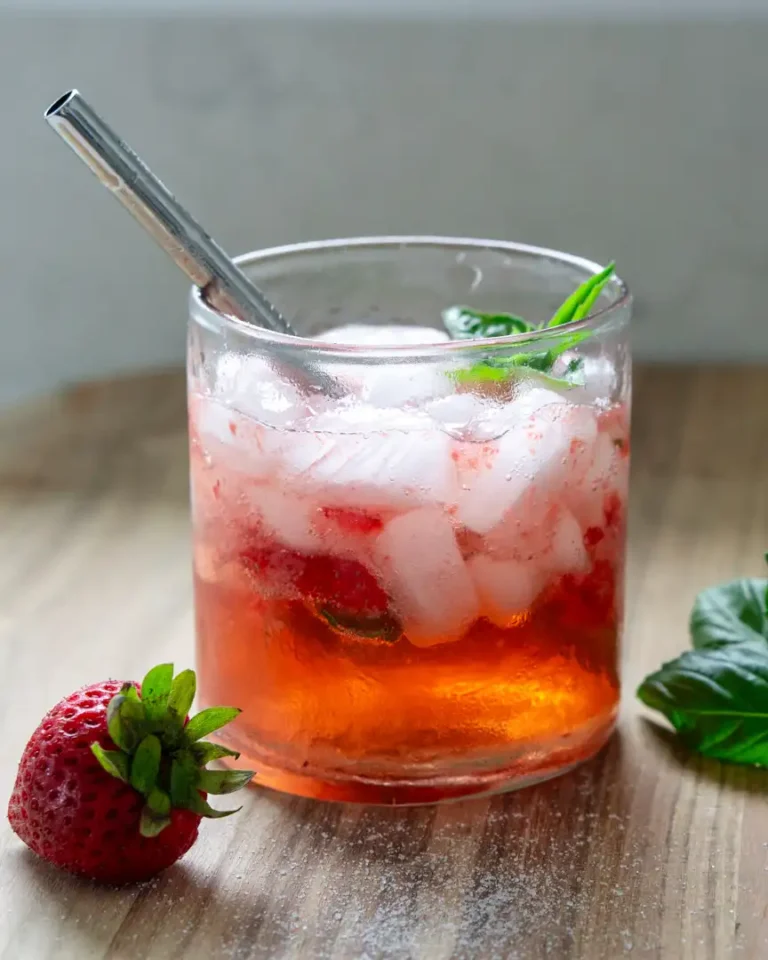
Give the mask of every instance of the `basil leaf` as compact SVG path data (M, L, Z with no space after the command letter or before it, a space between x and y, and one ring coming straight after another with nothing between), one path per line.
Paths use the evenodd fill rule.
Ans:
M455 382L461 384L473 384L487 382L498 382L505 381L510 378L511 373L509 369L502 366L497 366L490 363L478 363L469 368L458 370L452 375Z
M577 288L564 302L549 321L548 327L558 326L568 322L584 319L589 313L597 298L609 281L615 270L615 263L612 261L601 271L591 277Z
M514 377L516 369L525 368L547 376L566 388L584 383L581 371L582 361L577 358L572 360L563 376L551 376L553 365L561 354L592 335L592 331L578 331L565 337L548 349L517 353L505 358L494 357L479 361L466 370L457 371L453 376L457 383L476 384L505 381ZM535 332L538 328L518 316L506 313L496 314L482 313L465 306L454 306L445 310L442 315L444 326L454 339L489 338ZM612 261L607 267L584 282L566 300L545 326L549 328L586 318L600 294L614 274L615 265Z
M531 332L534 328L523 319L515 315L506 313L494 314L482 313L463 306L454 306L444 311L442 315L444 326L453 339L486 338L508 336L514 334Z
M371 616L351 615L338 611L332 611L327 608L320 608L318 612L332 629L344 635L359 639L373 639L391 643L397 641L402 634L402 628L395 618L387 614Z
M545 373L551 370L556 355L552 350L516 354L501 362L506 364L509 368L518 367L525 367L540 372Z
M471 385L496 382L508 382L515 378L524 378L533 379L542 386L558 391L569 390L576 386L583 385L584 378L577 373L572 373L569 369L561 376L550 375L533 367L520 364L506 366L495 361L476 364L472 367L456 371L452 375L455 382L464 385Z
M768 652L768 614L766 607L768 596L768 579L740 579L704 590L697 596L690 619L690 630L694 647L699 648L736 643L750 639L763 639Z
M520 353L504 358L492 358L476 363L472 367L457 371L453 375L455 382L466 384L507 381L526 371L533 372L542 383L555 389L567 389L584 384L583 368L583 358L574 358L568 364L564 374L556 376L551 374L552 367L559 356L574 345L590 335L586 331L567 337L560 343L546 351Z
M642 702L665 715L688 746L707 756L732 762L768 766L768 644L761 638L729 643L723 646L711 646L685 652L677 659L663 665L660 670L646 678L636 693Z

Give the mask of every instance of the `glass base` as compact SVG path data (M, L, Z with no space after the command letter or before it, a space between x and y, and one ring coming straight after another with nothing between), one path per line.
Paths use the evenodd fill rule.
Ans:
M401 774L390 772L383 776L356 775L347 770L316 769L307 763L300 770L283 768L275 756L262 753L255 745L244 750L241 744L224 741L227 746L242 751L238 761L226 761L231 767L257 770L252 783L289 794L318 800L394 806L432 804L517 790L563 774L595 755L608 740L615 726L616 710L558 739L521 746L505 764L488 769L489 763L478 763L478 769L468 773L468 761L461 762L461 772L410 770L403 765Z

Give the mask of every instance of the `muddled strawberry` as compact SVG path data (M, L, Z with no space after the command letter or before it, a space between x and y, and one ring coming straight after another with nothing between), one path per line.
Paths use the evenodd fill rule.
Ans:
M371 534L379 532L383 529L383 521L381 517L362 510L327 506L321 508L320 512L322 516L333 524L342 532L352 534Z
M373 574L361 562L327 555L305 555L276 543L262 544L243 553L242 559L251 572L262 582L266 590L286 592L286 588L292 588L299 598L350 615L370 616L385 613L390 601Z
M325 556L306 557L305 567L297 582L298 589L303 596L348 614L368 616L384 613L388 606L388 597L371 572L357 561Z

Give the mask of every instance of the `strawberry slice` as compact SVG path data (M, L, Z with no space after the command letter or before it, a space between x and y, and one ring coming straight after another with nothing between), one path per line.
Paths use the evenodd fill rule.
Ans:
M241 555L244 563L268 589L283 594L297 593L305 600L346 617L366 617L377 616L388 611L388 597L371 572L359 561L324 555L305 555L275 543L261 544L250 548Z
M305 567L296 582L297 589L307 598L322 604L334 611L342 611L346 615L369 617L386 612L388 605L388 597L371 572L358 561L326 556L311 556L305 558Z

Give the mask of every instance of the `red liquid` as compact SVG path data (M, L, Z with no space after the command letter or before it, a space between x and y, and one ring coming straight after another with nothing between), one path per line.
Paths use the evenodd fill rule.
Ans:
M617 651L622 613L625 479L628 447L615 410L602 418L612 431L622 475L594 490L597 522L583 530L586 570L553 577L530 605L500 624L498 614L482 605L460 638L428 646L414 645L382 578L355 558L289 548L255 515L243 490L251 478L231 472L231 456L192 441L193 498L196 504L195 587L200 694L203 705L230 704L243 708L243 715L222 734L222 742L243 754L238 764L257 770L256 783L316 798L384 803L418 803L512 788L554 775L592 755L611 734L618 703ZM370 508L355 510L319 506L314 520L320 533L332 527L362 549L380 535L391 515ZM486 548L483 538L456 524L456 538L465 560Z

